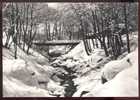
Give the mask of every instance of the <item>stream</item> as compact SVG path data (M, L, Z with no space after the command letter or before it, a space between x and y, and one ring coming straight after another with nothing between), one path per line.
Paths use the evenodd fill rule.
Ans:
M76 73L72 68L68 68L67 66L63 65L56 64L51 66L55 67L53 68L57 68L61 70L62 69L67 72L65 73L61 72L63 73L56 75L61 81L60 80L60 85L66 88L65 89L65 91L64 89L65 93L64 96L67 97L72 97L72 96L77 90L77 85L75 85L73 79L77 77L77 76L73 74Z

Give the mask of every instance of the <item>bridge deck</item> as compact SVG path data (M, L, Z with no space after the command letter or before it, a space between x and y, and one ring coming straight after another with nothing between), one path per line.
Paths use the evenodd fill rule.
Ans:
M41 45L39 46L44 45L49 45L47 46L52 45L75 45L80 43L80 40L58 40L56 41L51 41L39 42L36 41L32 43L34 44L37 45Z

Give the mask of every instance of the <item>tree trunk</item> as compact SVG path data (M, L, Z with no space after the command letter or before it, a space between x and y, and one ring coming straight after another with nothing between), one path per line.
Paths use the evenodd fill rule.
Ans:
M125 24L126 34L127 46L128 53L130 53L130 45L129 40L128 27L127 17L126 8L126 4L124 4L124 16Z
M100 42L104 49L105 53L106 56L110 56L109 55L106 44L105 43L105 38L104 36L102 42L100 39Z

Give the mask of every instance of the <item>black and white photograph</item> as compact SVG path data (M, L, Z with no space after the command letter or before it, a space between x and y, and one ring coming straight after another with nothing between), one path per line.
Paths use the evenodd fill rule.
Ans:
M138 2L3 2L2 5L2 80L3 78L2 87L3 97L139 97L138 60Z

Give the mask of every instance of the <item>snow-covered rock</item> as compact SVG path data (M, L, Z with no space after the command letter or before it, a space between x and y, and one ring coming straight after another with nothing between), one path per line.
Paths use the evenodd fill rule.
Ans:
M120 72L124 69L132 66L133 62L134 63L138 56L137 57L138 53L137 48L135 51L127 55L127 56L120 60L117 60L111 61L104 66L104 69L103 67L101 74L102 72L102 77L108 81L112 79Z
M57 57L62 55L64 51L58 50L52 50L54 51L50 51L49 54L50 57Z
M47 88L49 91L49 93L55 96L64 96L65 90L64 92L64 87L60 86L60 84L59 83L55 83L55 82L51 80L48 84Z

